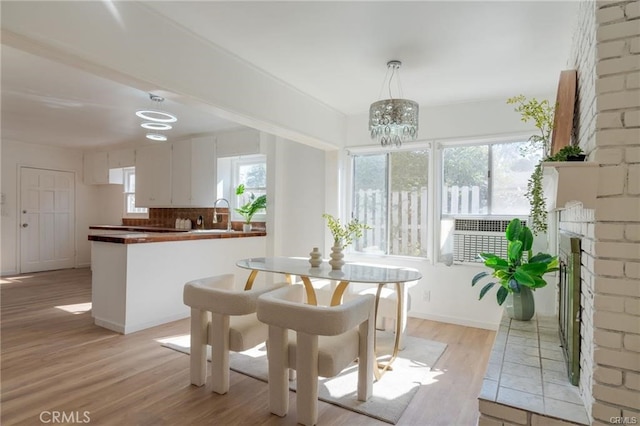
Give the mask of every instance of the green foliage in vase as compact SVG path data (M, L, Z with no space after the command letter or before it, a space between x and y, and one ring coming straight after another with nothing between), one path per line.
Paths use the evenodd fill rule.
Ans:
M327 225L332 234L334 241L334 245L341 245L342 248L345 248L351 244L354 238L361 238L364 230L371 229L368 225L360 223L357 219L353 219L347 224L342 225L339 219L335 218L329 214L325 213L321 216L327 220Z
M542 149L543 155L540 163L535 168L528 182L526 196L530 204L531 230L535 236L536 234L547 231L547 215L546 204L543 193L542 184L542 175L543 177L541 162L549 156L551 141L551 136L554 125L554 121L555 105L551 105L547 100L538 101L535 97L528 100L523 94L507 99L507 103L516 105L514 111L521 113L521 121L526 122L533 121L535 125L541 133L533 135L528 139L530 143L523 154L540 149Z
M470 283L473 287L484 278L490 276L498 280L487 283L480 291L479 299L483 298L490 289L499 283L500 287L496 294L497 303L501 306L509 293L519 293L522 285L534 289L546 286L546 282L543 278L544 274L558 270L559 262L557 257L544 253L539 253L534 256L532 255L533 235L529 228L523 225L518 218L511 220L504 234L508 242L507 253L507 260L493 253L483 253L479 254L485 265L494 271L491 273L484 271L475 275ZM523 256L527 253L526 260Z
M559 150L557 153L547 158L545 161L568 161L573 158L582 156L584 153L580 146L576 145L567 145Z
M266 195L261 195L257 197L252 193L250 193L248 202L238 208L234 209L245 219L245 223L249 224L255 214L261 210L266 209L267 203ZM240 184L236 189L236 195L241 195L245 194L245 184Z
M554 125L554 119L555 105L551 105L548 100L538 101L535 97L528 100L523 94L507 99L507 104L516 104L514 111L521 113L521 121L526 122L533 121L535 125L539 130L541 134L532 135L529 139L531 150L542 148L543 152L543 157L547 157L550 150L551 136Z

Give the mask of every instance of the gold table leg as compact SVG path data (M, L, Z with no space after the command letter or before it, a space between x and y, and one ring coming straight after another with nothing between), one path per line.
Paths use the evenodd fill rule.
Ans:
M394 341L394 344L391 357L386 363L378 363L378 368L373 370L376 378L376 379L380 379L385 372L392 369L391 365L397 357L399 351L401 335L403 328L403 304L401 283L397 282L395 285L397 295L396 326ZM377 315L378 303L382 288L385 284L379 284L376 296L376 321L377 319Z
M248 278L244 288L245 291L250 290L252 287L256 277L259 271L257 270L252 270Z
M378 363L376 368L374 368L374 373L376 380L379 380L386 371L392 370L391 364L394 362L397 357L399 351L401 335L403 328L403 304L401 283L397 282L395 285L397 296L396 327L393 351L392 350L391 358L385 363ZM332 296L331 302L331 306L335 306L340 304L344 293L349 283L348 281L341 281L337 286ZM378 288L376 292L374 321L377 321L378 309L381 292L385 284L378 284ZM374 349L376 346L376 334L374 331Z
M305 287L307 298L308 304L317 306L317 300L314 287L313 286L308 276L301 276L301 278Z

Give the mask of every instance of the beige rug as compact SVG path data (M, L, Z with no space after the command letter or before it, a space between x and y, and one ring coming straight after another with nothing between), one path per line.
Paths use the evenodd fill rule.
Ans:
M338 376L319 380L319 399L342 407L395 425L421 385L426 386L435 381L434 376L438 374L430 371L446 348L446 344L408 336L405 340L405 347L393 364L393 371L387 372L379 381L374 382L372 396L367 402L358 401L356 396L357 376L357 365L354 364L346 369ZM241 353L230 353L230 366L232 370L266 382L268 371L265 346L263 344ZM189 354L189 334L161 341L162 346ZM388 353L393 337L390 333L378 332L379 353ZM295 381L290 383L290 388L295 391ZM378 356L379 360L388 359L388 356Z

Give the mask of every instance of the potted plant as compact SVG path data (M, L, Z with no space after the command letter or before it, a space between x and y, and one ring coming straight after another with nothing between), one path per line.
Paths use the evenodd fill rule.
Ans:
M497 282L500 286L496 295L498 304L501 305L506 301L507 314L512 318L520 320L528 320L532 318L535 310L533 290L546 286L546 282L543 278L544 274L558 270L559 263L557 257L544 253L539 253L533 256L531 250L534 238L530 229L522 224L519 218L512 219L506 228L505 235L508 242L507 251L507 260L493 253L483 253L479 254L485 265L494 271L491 273L484 271L475 275L470 283L473 287L484 278L490 276L498 280L487 283L480 291L479 299L483 298Z
M243 225L243 231L247 232L251 231L251 221L254 215L258 212L266 209L267 203L266 195L261 195L257 197L251 192L247 202L234 210L237 212L245 219L245 223ZM245 194L245 184L240 184L236 189L236 195L239 196Z
M527 100L523 94L507 99L507 104L516 104L514 111L521 113L521 121L526 122L533 121L541 133L530 136L528 146L523 154L537 150L542 148L542 160L536 166L528 182L527 187L526 196L529 201L530 205L531 229L534 235L547 230L547 213L546 204L543 193L542 182L543 175L542 166L542 161L549 156L551 146L551 136L554 125L554 118L555 106L550 104L547 100L538 101L535 97Z
M353 241L353 239L362 237L363 231L370 228L368 225L360 223L357 219L353 219L347 224L341 224L340 219L335 218L331 215L326 213L321 216L327 220L327 224L333 236L333 242L330 264L334 270L339 270L344 265L343 256L343 249L350 245Z
M586 156L580 146L576 145L567 145L559 150L557 153L544 160L546 161L585 161Z

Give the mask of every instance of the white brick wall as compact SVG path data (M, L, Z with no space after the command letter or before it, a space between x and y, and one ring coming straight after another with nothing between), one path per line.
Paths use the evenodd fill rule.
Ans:
M640 404L640 1L583 1L569 64L578 70L578 98L575 136L578 143L589 155L589 160L600 163L596 210L585 210L578 206L562 211L559 216L559 228L583 235L582 283L581 368L580 388L587 410L591 414L594 424L608 424L611 417L637 415Z

